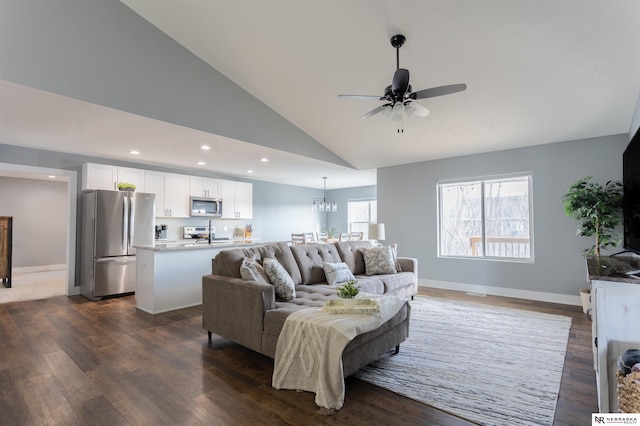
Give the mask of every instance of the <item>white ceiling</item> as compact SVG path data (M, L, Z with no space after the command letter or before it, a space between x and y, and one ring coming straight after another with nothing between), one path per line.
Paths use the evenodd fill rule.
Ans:
M640 2L636 0L504 0L500 1L422 0L250 0L207 1L169 0L122 0L126 5L359 170L350 169L54 95L4 82L0 87L3 96L0 124L14 144L167 166L191 168L201 152L184 152L178 140L202 141L216 146L218 155L206 157L207 167L226 174L261 180L321 188L321 176L329 176L328 188L375 184L375 168L463 155L628 132L640 87ZM400 53L400 65L410 70L413 90L466 82L468 89L461 93L419 101L432 112L427 118L414 117L404 123L404 134L397 134L395 123L379 115L363 121L360 116L379 105L380 101L337 99L343 93L381 95L395 71L395 52L388 39L399 32L408 38ZM273 161L258 165L247 160L247 152L264 154ZM143 153L138 160L113 152L136 148ZM248 168L256 170L252 176L244 174Z

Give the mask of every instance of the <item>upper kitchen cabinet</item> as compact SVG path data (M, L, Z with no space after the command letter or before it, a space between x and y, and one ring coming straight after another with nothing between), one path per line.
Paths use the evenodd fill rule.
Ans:
M146 192L156 194L156 200L155 211L156 217L175 217L184 218L189 217L189 176L167 173L145 171L145 184Z
M215 198L220 197L220 179L215 179L191 176L190 179L190 196L194 197L198 197Z
M231 219L252 219L252 184L250 183L220 180L220 190L223 206L223 213L222 218Z
M82 177L82 190L94 189L117 190L117 184L124 182L136 185L136 190L140 192L145 192L145 187L144 170L135 169L108 165L89 163L85 163L82 168L83 172Z

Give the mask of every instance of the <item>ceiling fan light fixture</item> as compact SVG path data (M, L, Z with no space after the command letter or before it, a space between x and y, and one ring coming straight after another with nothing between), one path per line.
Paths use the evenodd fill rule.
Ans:
M429 110L418 103L412 104L412 101L452 94L466 90L466 84L456 84L430 88L414 92L410 83L409 70L404 68L400 68L399 53L400 48L405 42L407 38L398 33L391 38L391 46L396 49L396 70L393 77L391 85L386 87L383 96L367 95L338 95L339 98L364 99L384 101L386 103L370 111L360 118L365 119L382 112L384 116L400 123L403 119L405 113L408 118L414 115L421 117L425 117L429 115ZM402 129L399 123L398 132L400 133Z
M402 119L405 112L405 105L399 102L393 106L392 119L398 121Z
M415 112L416 114L416 109L413 107L411 103L410 103L406 105L405 106L405 112L407 116L407 118L410 118Z
M415 102L413 102L409 105L414 109L414 113L418 116L421 117L427 117L430 113L430 112L427 108L420 104Z

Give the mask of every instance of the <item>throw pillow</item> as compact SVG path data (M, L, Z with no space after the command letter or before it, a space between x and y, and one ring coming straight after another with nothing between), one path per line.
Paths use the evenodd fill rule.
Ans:
M256 261L254 257L244 258L240 267L240 274L243 280L247 281L250 280L259 282L264 283L269 283L269 280L265 272L263 267Z
M363 254L366 275L389 274L393 274L397 273L391 248L387 246L388 247L374 248L364 248L360 249Z
M389 246L391 249L393 257L395 267L397 272L402 272L402 269L400 263L397 258L397 244L393 243L395 244L390 244Z
M346 263L333 263L323 262L323 267L328 284L332 285L345 282L352 280L356 280L354 276Z
M276 297L282 300L287 301L292 300L295 296L295 285L291 277L283 266L275 259L268 258L263 260L263 267L270 282L275 288Z

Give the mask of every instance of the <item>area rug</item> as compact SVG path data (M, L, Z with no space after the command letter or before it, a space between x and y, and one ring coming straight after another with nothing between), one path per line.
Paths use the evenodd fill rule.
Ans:
M357 378L477 423L487 425L552 425L562 374L571 321L569 317L420 297L411 302L410 336L401 346L399 355L388 354L353 375Z

